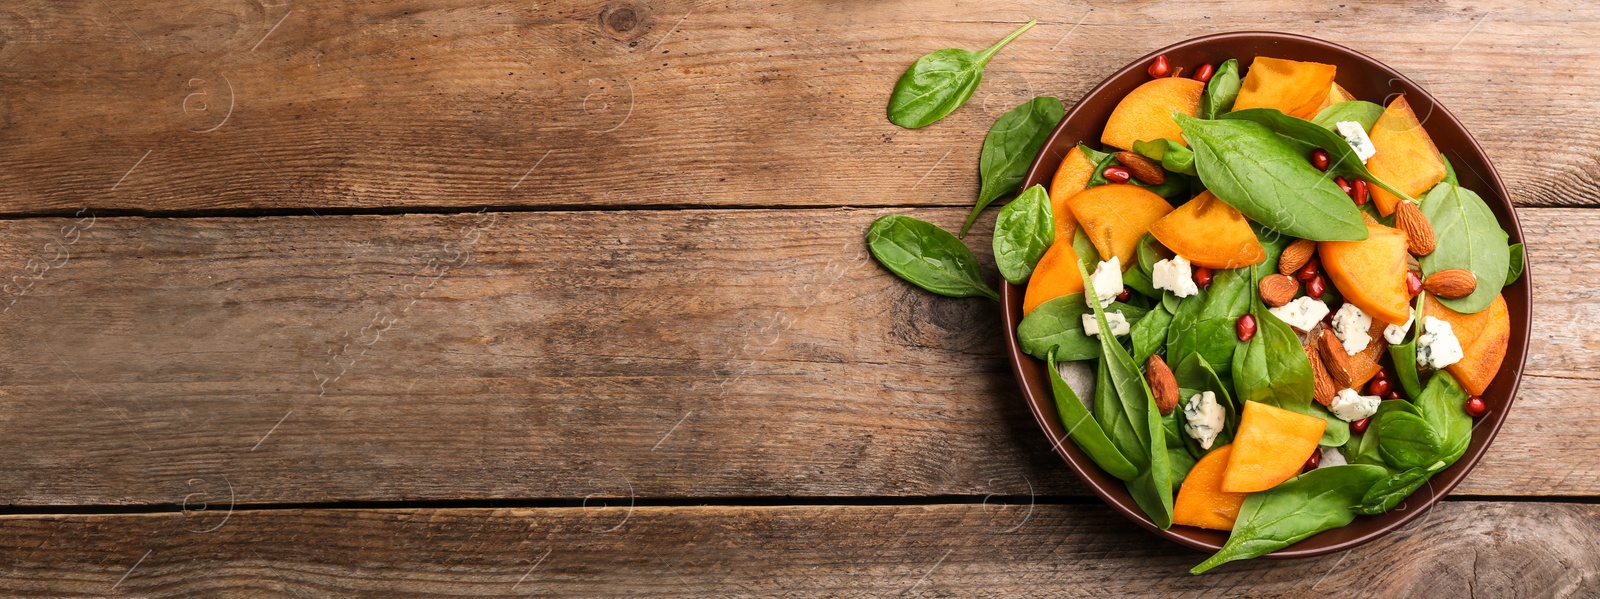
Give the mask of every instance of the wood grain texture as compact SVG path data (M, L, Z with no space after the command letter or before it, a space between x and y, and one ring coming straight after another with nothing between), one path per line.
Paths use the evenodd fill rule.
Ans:
M72 220L51 218L0 221L0 279L32 284L20 295L0 294L0 458L0 495L13 505L178 504L195 493L232 496L237 503L497 498L1018 495L1083 495L1084 489L1049 450L1021 400L1002 352L997 308L982 300L937 298L900 282L865 255L864 231L882 209L544 212L447 215ZM1600 466L1580 456L1600 454L1600 418L1589 404L1600 383L1600 341L1589 324L1600 318L1600 257L1593 252L1600 210L1528 208L1519 212L1528 231L1536 307L1532 352L1522 394L1490 453L1457 492L1478 495L1600 496ZM966 213L960 208L897 210L952 228ZM61 264L28 276L27 261ZM52 249L77 221L73 243ZM968 243L983 249L988 237L976 233Z
M571 2L551 4L433 0L400 6L366 3L264 3L245 0L204 0L175 6L118 0L75 3L21 0L0 10L0 214L68 213L84 206L132 211L519 206L963 206L976 196L979 143L993 119L1030 96L1048 94L1073 102L1107 74L1145 53L1184 37L1231 30L1276 30L1307 34L1342 43L1389 63L1430 88L1478 136L1522 205L1593 205L1600 194L1600 137L1581 123L1595 96L1590 74L1600 71L1600 5L1582 2L1399 5L1374 2L1328 3L1138 2L1101 6L1033 0L999 8L988 3L898 2L806 2L775 7L756 2ZM933 127L909 132L889 124L883 114L892 83L914 58L940 47L984 48L1030 17L1042 23L998 55L972 103Z
M950 505L863 507L729 507L565 509L236 511L223 523L219 513L4 517L0 540L0 592L12 597L121 595L148 597L229 596L621 596L684 597L724 596L1097 597L1103 596L1404 597L1588 597L1600 592L1600 509L1593 505L1444 502L1413 526L1349 552L1304 560L1232 564L1198 577L1186 572L1205 555L1159 540L1097 505Z

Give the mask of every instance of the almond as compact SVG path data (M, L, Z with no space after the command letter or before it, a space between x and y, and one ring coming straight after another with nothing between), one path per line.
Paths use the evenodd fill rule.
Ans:
M1145 375L1160 414L1164 416L1170 414L1177 406L1180 400L1180 392L1173 373L1160 356L1153 355L1148 358Z
M1262 278L1259 284L1259 291L1263 302L1269 306L1274 308L1283 306L1293 299L1299 288L1297 281L1290 277L1282 274L1272 274Z
M1448 269L1429 275L1422 284L1425 290L1441 298L1454 299L1465 297L1472 294L1476 288L1477 279L1473 272L1463 269Z
M1122 151L1115 154L1115 159L1130 171L1131 175L1146 184L1157 185L1164 183L1166 179L1165 170L1159 163L1136 153L1127 151Z
M1313 371L1314 379L1314 398L1317 402L1325 407L1329 405L1337 394L1337 389L1319 355L1319 351L1314 346L1303 346Z
M1434 231L1430 223L1414 203L1407 201L1402 201L1397 204L1395 215L1395 225L1406 234L1408 246L1410 253L1419 256L1425 256L1434 252L1436 248L1436 240Z
M1281 253L1278 265L1278 273L1291 277L1309 261L1316 249L1316 242L1306 239L1298 239L1286 247Z
M1342 343L1332 330L1324 329L1317 340L1321 361L1331 380L1339 388L1351 388L1353 383L1349 358Z

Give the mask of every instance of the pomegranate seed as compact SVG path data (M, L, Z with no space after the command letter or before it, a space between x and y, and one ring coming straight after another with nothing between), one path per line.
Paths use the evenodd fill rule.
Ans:
M1374 380L1383 380L1388 381L1390 378L1388 372L1385 370L1381 369L1374 374ZM1377 395L1379 393L1372 393L1373 395Z
M1364 418L1351 422L1350 425L1351 432L1357 434L1364 434L1369 425L1370 417L1368 418Z
M1201 82L1208 82L1213 75L1215 69L1213 65L1208 63L1201 66L1197 69L1193 76L1193 78Z
M1147 71L1150 76L1154 78L1159 78L1166 77L1170 72L1170 65L1166 55L1158 55L1148 68Z
M1398 389L1391 389L1386 393L1384 394L1383 398L1389 400L1400 399L1400 395Z
M1326 289L1326 284L1324 278L1319 275L1311 279L1305 286L1306 294L1320 301Z
M1319 170L1326 172L1330 164L1330 156L1328 152L1321 148L1316 148L1311 152L1310 161L1313 166Z
M1354 193L1353 197L1356 205L1361 206L1367 204L1369 193L1369 185L1364 179L1358 179L1353 182Z
M1303 472L1308 472L1317 468L1320 462L1320 450L1314 450L1306 461L1302 469Z
M1131 171L1124 167L1113 165L1105 168L1102 172L1102 176L1109 181L1115 183L1127 183L1131 178Z
M1343 192L1350 196L1353 192L1353 188L1349 182L1342 176L1335 176L1334 181L1340 188Z
M1320 262L1316 257L1312 257L1308 261L1296 274L1296 278L1303 282L1309 281L1317 276L1320 266Z
M1369 383L1367 389L1369 395L1376 396L1383 396L1390 391L1391 386L1389 381L1382 378L1374 377Z
M1213 279L1213 271L1208 267L1202 267L1195 268L1192 276L1196 284L1200 287L1204 288L1209 286Z
M1464 407L1467 414L1474 418L1481 417L1487 413L1488 409L1486 404L1480 396L1472 396L1465 402Z
M1251 340L1256 332L1256 322L1254 316L1250 314L1244 314L1236 322L1236 329L1237 335L1240 341L1247 342Z
M1406 277L1406 284L1407 292L1410 297L1416 297L1422 290L1423 280L1419 273L1408 270Z
M1128 288L1124 287L1121 291L1116 297L1116 301L1123 302L1127 302L1129 299L1131 294Z

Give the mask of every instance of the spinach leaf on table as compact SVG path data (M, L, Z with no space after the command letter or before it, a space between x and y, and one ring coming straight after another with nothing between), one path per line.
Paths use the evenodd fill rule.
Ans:
M1164 138L1159 138L1154 140L1144 141L1136 141L1133 145L1133 151L1147 158L1160 162L1165 170L1193 176L1199 176L1194 166L1194 155L1190 149L1170 139Z
M1318 147L1329 153L1330 165L1323 177L1328 180L1337 175L1368 180L1370 184L1378 186L1404 200L1412 200L1410 196L1371 174L1342 135L1307 121L1287 115L1276 109L1264 108L1254 108L1230 113L1222 118L1251 121L1263 125L1286 140L1289 145L1298 149L1303 163L1309 165L1309 154ZM1346 205L1353 205L1345 195Z
M1219 65L1204 89L1198 109L1198 117L1205 119L1214 119L1232 109L1241 88L1241 80L1238 61L1234 59L1228 59Z
M1197 169L1204 184L1220 199L1252 219L1289 236L1321 241L1366 239L1367 231L1359 210L1333 181L1311 165L1307 157L1266 126L1250 120L1230 118L1240 112L1234 112L1219 120L1200 120L1176 112L1174 116L1194 154Z
M1020 285L1028 279L1037 263L1054 241L1055 230L1054 219L1048 193L1042 185L1034 185L1004 207L997 218L993 238L993 247L996 264L1003 277L1009 282Z
M1020 105L1000 117L985 137L980 156L980 196L959 233L963 238L970 227L985 208L996 199L1014 191L1022 182L1028 167L1056 125L1064 115L1064 107L1058 98L1040 96Z
M1102 427L1093 417L1073 390L1065 383L1059 372L1056 357L1053 351L1046 355L1046 366L1049 371L1054 400L1065 431L1075 444L1099 466L1109 474L1122 480L1132 480L1138 473L1136 467L1127 460L1110 440Z
M1080 360L1093 359L1101 355L1101 341L1098 337L1084 334L1082 316L1091 312L1082 293L1074 293L1052 299L1040 304L1022 319L1017 328L1018 343L1027 354L1044 359L1054 347L1057 360ZM1107 312L1121 312L1135 331L1148 314L1146 309L1119 302L1114 302L1107 308Z
M1509 246L1509 264L1508 273L1504 285L1509 285L1516 282L1522 276L1525 269L1525 253L1524 244L1519 243Z
M1277 407L1304 412L1314 393L1314 380L1311 365L1294 330L1266 309L1258 294L1250 293L1250 312L1255 318L1257 331L1250 341L1243 343L1233 356L1232 374L1239 403L1254 401ZM1261 275L1260 264L1249 267L1252 274L1250 288L1254 290Z
M1311 122L1331 131L1336 131L1337 122L1354 121L1361 123L1363 129L1369 132L1384 111L1383 106L1370 102L1356 100L1336 103L1325 108L1314 117Z
M1441 303L1458 313L1471 314L1484 310L1499 295L1510 270L1510 253L1507 235L1486 203L1472 190L1441 182L1429 192L1420 205L1421 211L1433 227L1437 241L1435 252L1419 259L1425 277L1443 270L1460 268L1471 271L1477 278L1477 286L1473 293L1465 297L1454 299L1438 298Z
M1215 554L1190 570L1191 574L1199 574L1228 562L1253 558L1285 547L1317 533L1349 524L1355 517L1354 509L1372 486L1387 475L1387 470L1379 466L1348 464L1312 470L1265 491L1249 494L1241 507L1233 529L1225 545Z
M1000 295L983 281L976 257L957 237L930 223L902 215L884 215L872 224L867 234L869 250L877 261L899 277L933 293L953 297L986 297L998 301Z
M923 56L913 63L897 81L888 105L888 119L900 127L915 129L932 124L966 103L981 81L986 65L999 50L1036 24L1036 20L1027 23L987 49L977 52L955 48L941 49Z

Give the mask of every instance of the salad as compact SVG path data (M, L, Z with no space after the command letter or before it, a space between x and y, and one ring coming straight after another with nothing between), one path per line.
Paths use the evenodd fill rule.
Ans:
M1231 532L1225 546L1190 572L1266 554L1363 516L1387 512L1466 452L1475 420L1491 409L1481 397L1499 371L1510 340L1509 312L1500 290L1521 276L1524 258L1480 196L1463 186L1402 94L1382 104L1356 98L1339 85L1335 66L1256 55L1196 66L1187 78L1162 55L1147 65L1150 79L1122 98L1106 122L1097 148L1081 142L1062 161L1049 186L1025 189L998 212L993 238L994 260L1003 278L1026 289L1017 337L1024 351L1047 364L1062 428L1104 472L1124 481L1134 501L1158 527L1189 526ZM899 276L937 294L996 298L970 251L956 236L910 217L889 214L873 224L867 238L874 257ZM1022 153L1025 167L1063 114L1058 99L1038 97L1003 116L985 140L980 170L985 184L967 226L998 195L990 184L1020 186L1022 176L1005 159ZM1080 398L1059 369L1074 360L1091 366L1096 384ZM896 88L919 85L912 66ZM940 118L966 100L942 103Z

